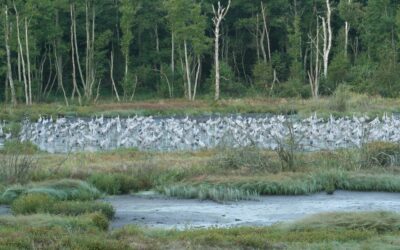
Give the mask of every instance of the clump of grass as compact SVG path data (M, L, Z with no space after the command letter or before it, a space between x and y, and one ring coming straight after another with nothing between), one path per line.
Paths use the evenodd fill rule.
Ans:
M295 223L289 226L289 230L301 231L313 229L313 230L328 229L335 229L368 230L380 232L394 232L400 230L400 214L391 212L362 212L360 213L330 213L315 215Z
M351 99L351 92L348 86L342 84L337 87L333 95L330 99L329 103L329 107L333 110L339 112L346 112L348 108L350 97Z
M374 174L370 174L354 173L348 175L337 183L337 188L340 189L352 191L366 191L387 192L400 192L400 176L397 175L383 174L378 175Z
M212 167L223 169L225 170L230 169L235 170L243 168L249 169L257 171L267 171L272 173L276 173L281 170L280 166L271 160L271 157L264 152L260 149L256 147L250 146L251 147L237 148L225 148L217 153L209 162L208 164Z
M127 174L94 174L88 178L88 182L90 183L101 191L111 195L123 194L127 194L132 191L137 190L137 181L134 177Z
M400 145L395 143L385 142L372 142L364 145L361 150L362 160L362 166L365 167L377 166L382 167L388 167L398 165L400 164Z
M109 226L109 221L105 215L103 213L99 212L94 212L96 213L89 214L88 216L91 220L91 221L94 225L100 229L105 231L108 230Z
M93 186L85 182L77 180L63 179L65 180L51 181L31 184L24 186L17 185L9 188L5 190L1 196L1 200L6 203L10 204L21 195L34 193L45 194L57 200L93 200L101 197L101 192Z
M44 212L45 209L54 205L55 200L49 196L45 194L35 193L37 194L33 194L23 195L18 198L13 202L11 207L13 214L17 215L18 214L26 215L27 214L34 214L42 212Z
M235 190L240 194L238 200L259 195L303 195L316 193L324 191L331 195L335 190L364 191L395 192L400 192L400 177L395 175L383 174L378 175L374 174L360 174L356 172L349 172L337 170L326 170L310 174L302 173L287 173L276 176L251 177L233 178L207 178L191 182L182 182L181 184L164 186L158 190L166 195L175 197L217 200L224 200L215 195L206 195L213 194L215 189L218 192L227 192L228 189ZM233 199L227 198L225 200L236 200L235 195Z
M111 219L114 217L115 211L111 204L103 202L83 201L57 201L53 198L45 194L34 193L21 196L13 202L11 208L14 215L21 215L41 213L45 213L57 215L78 216L84 214L94 213L99 212L103 214L107 219Z
M51 205L44 209L45 212L52 214L61 215L76 216L84 214L88 214L98 212L104 215L107 219L111 220L115 215L115 211L112 205L108 203L103 202L83 201L64 201L55 203L51 207Z
M35 214L31 215L11 216L6 216L0 217L0 227L8 227L20 229L21 228L49 228L47 229L56 228L61 228L65 229L69 231L79 231L81 232L90 231L94 229L99 229L103 230L103 227L99 227L97 223L93 218L97 217L90 214L74 217L76 216L58 216L46 214ZM107 218L103 215L99 213L99 216L103 216L103 218Z
M223 202L245 200L252 200L257 199L258 195L256 192L234 188L222 186L215 186L205 184L196 186L188 185L180 184L182 185L174 185L162 188L160 191L167 196L187 199L191 199L212 200L218 202Z

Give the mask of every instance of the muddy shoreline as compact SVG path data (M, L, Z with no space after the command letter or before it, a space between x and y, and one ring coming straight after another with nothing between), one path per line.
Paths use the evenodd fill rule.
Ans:
M156 196L140 196L130 195L109 197L105 200L112 203L116 211L116 216L111 225L112 228L119 228L129 224L153 228L172 229L185 230L183 229L197 228L251 226L269 226L278 223L294 221L315 214L329 212L385 211L400 212L400 193L358 192L336 191L334 195L328 195L322 193L304 196L265 196L256 201L244 201L227 204L221 204L209 201L174 199Z

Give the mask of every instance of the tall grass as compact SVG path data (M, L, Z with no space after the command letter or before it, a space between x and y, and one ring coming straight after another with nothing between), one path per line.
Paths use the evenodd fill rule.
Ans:
M205 184L196 186L186 185L174 185L162 188L160 191L167 196L180 198L191 199L212 200L218 202L223 202L245 200L253 200L257 198L258 194L252 191L235 188L220 186L215 186Z
M94 213L98 212L103 214L105 216L110 220L114 217L115 211L112 205L108 203L95 201L58 201L51 197L45 194L35 193L30 193L32 194L23 195L18 198L12 203L11 208L14 215L20 215L35 214L39 213L59 215L74 216L78 216L84 214Z
M98 198L102 195L100 191L91 185L85 182L77 180L63 179L65 180L54 181L50 181L38 183L34 183L24 186L13 186L6 189L0 197L0 199L3 203L7 203L9 204L19 197L20 195L36 193L43 194L47 195L55 199L60 200L93 200Z
M79 231L83 232L88 231L95 229L100 229L96 223L96 216L91 215L91 214L79 216L57 216L45 214L33 214L35 215L17 216L6 216L0 217L0 227L22 228L26 227L30 227L43 228L43 227L50 228L62 228L75 231Z
M315 215L309 217L289 225L286 229L298 231L303 230L312 230L328 229L326 228L333 229L370 230L380 232L394 232L400 230L400 214L392 212L362 212L358 213L327 213Z
M321 192L326 192L330 194L337 190L362 191L400 192L400 176L385 174L378 175L370 174L362 174L339 171L323 171L312 174L306 174L302 173L293 175L286 175L282 174L280 178L268 177L269 176L254 178L241 178L232 180L224 179L216 181L206 180L195 183L185 182L178 184L163 187L159 190L164 194L168 196L183 198L187 198L208 199L218 201L228 201L243 200L256 197L260 195L303 195ZM228 190L233 190L232 194L239 194L230 196Z

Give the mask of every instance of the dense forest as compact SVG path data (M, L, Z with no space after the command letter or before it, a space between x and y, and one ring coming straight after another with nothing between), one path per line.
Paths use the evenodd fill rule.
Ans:
M129 101L138 98L186 98L192 100L199 96L219 99L219 91L222 97L227 96L259 95L285 97L317 97L332 94L339 85L344 84L356 91L396 98L400 93L400 63L398 59L400 43L400 3L395 0L226 0L219 2L215 0L8 0L2 0L0 22L0 57L1 101L9 103L23 103L29 105L35 102L49 102L62 99L66 104L77 103L81 104L109 98L119 101Z

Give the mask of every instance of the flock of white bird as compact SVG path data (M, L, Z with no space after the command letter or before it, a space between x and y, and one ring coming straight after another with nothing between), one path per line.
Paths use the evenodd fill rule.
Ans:
M400 118L385 115L381 118L371 119L367 117L352 117L321 119L314 115L307 119L302 120L284 116L238 116L199 118L158 118L137 116L123 119L118 117L112 118L97 117L92 119L41 118L36 122L24 121L20 135L21 142L30 141L38 146L42 150L52 153L61 153L81 151L102 151L120 148L135 148L139 150L154 151L198 150L224 146L236 147L255 146L262 148L275 149L280 145L284 145L291 137L298 144L299 149L306 150L333 149L349 147L357 147L368 141L385 141L400 142Z

